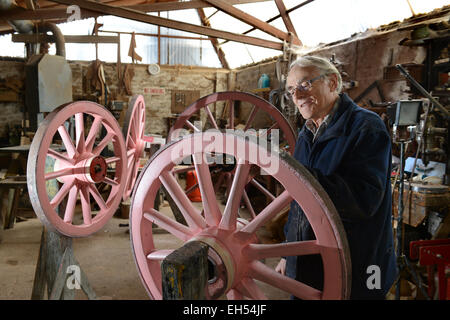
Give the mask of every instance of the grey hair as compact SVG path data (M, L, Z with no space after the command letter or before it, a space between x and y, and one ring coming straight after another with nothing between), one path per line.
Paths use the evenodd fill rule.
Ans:
M330 74L337 74L338 84L336 90L337 93L340 93L342 89L342 78L339 71L337 69L330 61L324 58L316 56L302 56L296 60L291 63L289 70L291 70L295 67L308 67L312 66L318 69L321 74L329 75Z

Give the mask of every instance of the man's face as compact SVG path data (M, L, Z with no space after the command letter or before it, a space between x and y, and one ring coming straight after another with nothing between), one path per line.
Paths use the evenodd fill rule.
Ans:
M286 86L287 90L293 92L292 99L305 120L312 119L314 122L325 117L331 109L332 104L335 100L336 96L335 88L333 84L335 75L327 76L322 77L312 82L310 89L305 91L294 90L299 84L307 80L313 79L321 75L318 69L314 67L302 67L296 66L290 70L287 79ZM327 77L331 77L330 81L326 81Z

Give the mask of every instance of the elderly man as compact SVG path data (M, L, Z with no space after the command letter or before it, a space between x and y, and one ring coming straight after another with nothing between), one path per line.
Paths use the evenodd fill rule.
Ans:
M392 285L397 273L391 222L391 187L390 183L391 161L391 146L390 137L383 122L377 114L359 107L345 94L341 93L342 79L337 69L327 60L319 57L305 56L292 63L287 80L287 93L297 107L306 122L299 135L293 156L313 174L330 196L343 222L349 244L352 263L352 276L351 299L383 299ZM281 260L276 268L277 271L320 290L323 289L323 269L320 255L308 255L287 257ZM285 228L286 241L302 241L315 239L314 232L298 204L293 201ZM379 285L368 285L368 279L378 266L380 273Z

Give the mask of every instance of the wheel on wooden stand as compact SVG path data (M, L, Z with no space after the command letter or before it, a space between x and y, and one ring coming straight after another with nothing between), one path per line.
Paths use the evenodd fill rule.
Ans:
M27 182L31 203L37 215L47 228L69 237L83 237L91 235L102 228L117 210L124 190L127 171L125 142L117 121L109 111L100 105L87 101L78 101L61 106L49 114L44 120L37 131L30 148L27 167ZM81 203L82 219L75 214L79 208L78 203Z
M330 199L321 186L306 169L286 153L270 152L264 147L241 136L217 131L192 134L166 145L148 162L137 182L133 195L130 211L130 233L135 261L143 283L152 299L162 299L162 279L160 262L175 249L159 243L152 233L153 223L167 231L175 238L180 246L189 241L202 241L210 247L208 258L216 270L217 277L210 279L206 297L217 298L225 294L228 299L257 299L274 298L266 293L267 287L280 291L287 297L293 295L303 299L345 299L349 297L351 268L348 244L341 221ZM281 211L288 207L294 199L304 211L315 233L316 240L286 243L268 243L263 237L265 225ZM282 185L284 190L251 221L238 218L238 209L249 174L252 165L262 168ZM281 257L305 255L320 254L323 261L324 271L324 287L321 291L276 272L274 267ZM221 209L214 193L208 159L216 154L228 154L236 159L236 171L225 207ZM202 198L201 208L189 200L173 173L173 168L178 161L189 157L193 159ZM182 224L166 213L154 209L155 194L161 185L165 187L183 215L187 225Z

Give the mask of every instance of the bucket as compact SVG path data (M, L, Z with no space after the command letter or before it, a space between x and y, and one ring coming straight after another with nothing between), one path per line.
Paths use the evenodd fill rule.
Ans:
M188 190L193 186L198 183L198 182L195 171L188 171L186 174L186 186L185 190L187 191ZM202 200L200 191L198 186L191 191L187 194L188 198L193 202L201 202Z

